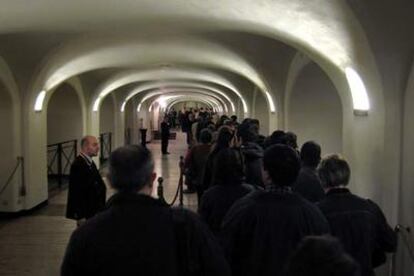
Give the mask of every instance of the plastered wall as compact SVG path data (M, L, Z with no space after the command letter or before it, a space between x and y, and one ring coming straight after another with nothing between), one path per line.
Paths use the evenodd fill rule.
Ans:
M63 85L56 90L49 100L47 111L47 143L48 145L62 142L75 139L79 142L82 136L82 115L80 103L76 92L68 85Z
M299 147L305 142L312 139L321 145L323 154L338 153L342 153L342 108L339 96L335 88L332 83L326 75L316 64L313 63L306 66L301 73L294 84L289 104L288 125L286 129L295 132L298 136L298 141Z

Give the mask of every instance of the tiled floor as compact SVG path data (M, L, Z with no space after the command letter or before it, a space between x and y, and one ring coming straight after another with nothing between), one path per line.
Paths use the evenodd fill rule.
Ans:
M62 191L49 199L49 205L41 209L32 215L15 219L2 223L0 227L0 276L18 275L20 276L27 275L35 276L50 275L59 275L59 270L62 258L70 235L75 228L75 222L67 219L64 216L66 205L66 191ZM159 142L154 142L148 145L153 152L156 163L156 173L164 178L164 185L165 197L167 201L171 201L177 188L179 176L178 164L180 155L185 155L187 148L183 133L178 133L177 140L170 141L169 152L172 154L165 156L161 155ZM195 194L184 195L184 203L186 207L195 210L197 205L197 200ZM157 183L154 184L154 197L156 193ZM110 189L108 189L108 197L114 192Z

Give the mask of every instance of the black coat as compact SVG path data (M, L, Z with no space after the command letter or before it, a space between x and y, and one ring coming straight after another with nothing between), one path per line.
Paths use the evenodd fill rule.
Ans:
M272 276L281 275L290 256L304 237L310 235L319 235L329 233L329 227L328 223L318 208L297 194L281 189L276 188L270 191L255 191L235 203L224 218L222 226L221 238L225 252L232 268L233 276L243 275L250 276L258 276L267 275Z
M211 275L218 276L230 275L230 271L220 247L211 233L203 223L192 213L184 209L174 209L149 196L131 193L117 193L107 202L107 209L88 221L73 233L67 248L61 269L61 275L157 275L164 276Z
M87 162L80 154L71 165L69 181L68 199L66 217L72 219L78 220L84 218L89 218L93 216L104 208L106 199L106 187L97 168L93 162L90 166Z
M246 183L250 184L255 186L264 187L262 179L262 167L264 152L262 148L258 144L251 142L246 142L241 147L241 151L244 157L245 165L245 172L246 180L245 178Z
M161 125L161 137L165 139L168 139L170 135L170 127L169 123L165 122L162 122Z
M343 244L346 251L360 264L361 270L361 275L367 276L374 275L373 267L379 265L378 256L385 256L385 252L392 252L396 250L397 242L396 234L387 223L385 217L379 207L372 201L364 199L352 194L348 189L335 189L328 192L326 198L317 204L326 217L331 227L332 235L336 236Z
M235 201L243 197L254 190L254 186L243 184L238 185L216 185L208 189L203 195L200 202L198 211L201 217L207 224L210 228L214 234L218 234L224 217L228 211Z
M323 189L321 185L321 182L317 173L316 169L305 166L301 168L298 178L292 188L294 192L298 193L306 199L314 203L318 202L324 198L325 194Z

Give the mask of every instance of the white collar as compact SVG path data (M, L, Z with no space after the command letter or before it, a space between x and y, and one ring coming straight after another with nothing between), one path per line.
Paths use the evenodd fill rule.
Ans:
M86 154L82 152L80 152L80 154L85 160L88 164L88 165L92 165L93 161L93 159L89 156Z

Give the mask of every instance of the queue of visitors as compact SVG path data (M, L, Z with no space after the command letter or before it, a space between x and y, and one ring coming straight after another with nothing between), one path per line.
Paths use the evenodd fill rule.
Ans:
M375 268L385 263L387 252L395 252L397 244L396 236L378 205L371 200L360 197L349 190L348 185L351 180L351 171L348 162L337 153L321 158L321 145L313 141L308 141L299 149L296 135L292 132L277 130L267 137L260 134L260 121L248 118L239 123L236 116L218 116L211 110L201 109L175 112L174 124L180 125L187 136L188 150L185 160L186 193L197 193L198 203L198 215L186 209L170 207L151 196L156 175L154 171L154 160L149 150L140 146L125 146L117 149L110 155L108 181L117 192L95 216L89 217L72 233L62 265L62 275L251 275L322 276L326 275L349 276L373 276Z

